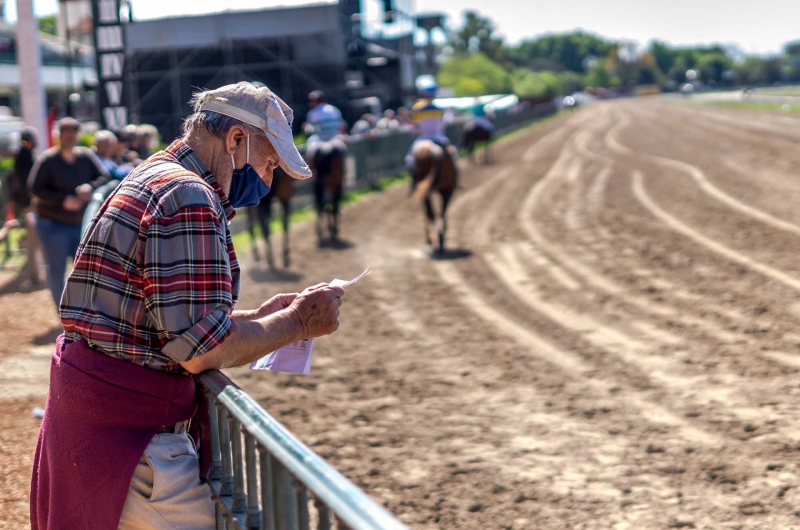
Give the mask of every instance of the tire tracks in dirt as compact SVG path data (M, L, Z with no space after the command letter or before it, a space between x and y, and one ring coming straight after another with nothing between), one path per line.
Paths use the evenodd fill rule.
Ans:
M709 196L731 208L745 215L778 229L800 236L800 226L793 224L747 204L726 193L710 182L703 171L696 166L682 161L633 149L621 144L617 138L618 134L628 122L626 120L621 122L620 127L611 129L606 137L606 145L613 151L623 156L630 157L642 157L652 161L657 164L674 170L683 172L691 176L701 190Z

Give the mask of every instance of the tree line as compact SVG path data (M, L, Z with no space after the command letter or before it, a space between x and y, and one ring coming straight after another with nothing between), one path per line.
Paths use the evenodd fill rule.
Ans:
M636 42L612 40L580 31L550 35L524 40L516 45L507 44L497 33L493 21L473 11L467 11L461 26L450 33L447 45L443 47L438 78L440 85L453 88L457 96L471 96L495 93L514 93L521 97L558 96L585 89L632 89L637 86L654 85L665 91L674 91L688 81L699 82L710 87L757 86L800 82L800 40L786 45L782 53L771 56L745 55L734 48L718 45L679 47L655 40L642 50ZM694 79L686 79L689 71L694 71Z

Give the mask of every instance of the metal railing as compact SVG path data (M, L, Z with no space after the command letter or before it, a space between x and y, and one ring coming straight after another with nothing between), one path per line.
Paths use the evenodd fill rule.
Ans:
M352 161L351 167L354 173L349 180L355 188L367 186L383 177L396 175L406 170L405 157L416 136L412 132L403 130L390 130L374 135L351 138L348 147L349 151L348 155ZM505 111L496 113L491 119L495 126L496 134L503 134L527 125L537 120L555 113L557 109L554 102L524 108L516 112ZM467 120L458 120L446 125L445 133L452 145L460 146Z
M216 509L216 529L221 530L331 530L383 530L402 529L406 527L301 442L270 415L251 397L220 372L210 371L197 376L208 401L212 459L208 479Z

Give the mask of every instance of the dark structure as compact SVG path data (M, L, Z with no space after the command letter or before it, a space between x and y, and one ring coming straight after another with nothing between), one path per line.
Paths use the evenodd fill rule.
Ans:
M181 121L190 111L188 103L193 92L199 89L210 89L242 80L260 81L266 84L296 110L295 127L299 131L307 111L307 94L313 90L321 89L327 92L332 103L340 107L349 121L354 121L363 110L358 103L366 98L379 98L385 107L402 105L412 93L415 74L413 45L411 32L389 35L373 32L375 38L365 38L364 26L368 21L361 13L360 0L342 0L334 3L243 12L229 12L200 16L169 18L126 24L127 52L125 72L130 104L130 121L156 125L164 139L168 140L180 134Z

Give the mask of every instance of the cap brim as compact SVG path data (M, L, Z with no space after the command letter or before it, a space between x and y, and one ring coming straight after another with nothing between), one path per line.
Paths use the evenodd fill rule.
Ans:
M295 146L291 126L293 115L291 109L279 98L271 92L266 111L268 117L267 126L264 131L280 158L280 166L292 177L296 179L309 179L312 175L312 171Z
M293 142L288 142L278 137L269 131L265 131L267 138L275 149L279 157L279 164L285 170L287 174L296 179L303 180L312 177L312 171L301 155Z

